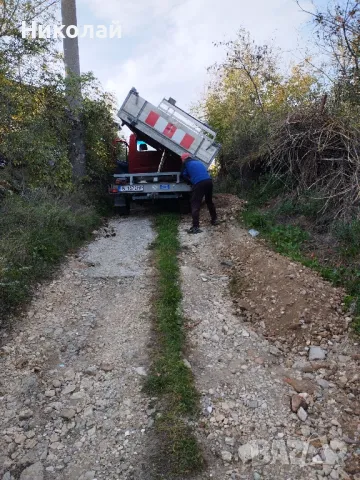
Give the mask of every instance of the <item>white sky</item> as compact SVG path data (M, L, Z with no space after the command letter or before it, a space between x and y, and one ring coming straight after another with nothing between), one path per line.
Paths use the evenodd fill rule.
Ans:
M286 56L300 61L304 54L303 49L308 38L309 29L303 26L310 18L299 9L294 0L78 0L78 25L91 24L96 25L101 24L110 25L112 21L119 21L122 27L123 34L121 39L95 39L85 38L80 40L81 67L83 72L91 70L100 80L104 88L114 92L120 105L131 87L136 87L141 96L158 105L162 98L171 96L177 100L179 106L185 109L201 98L208 80L207 67L223 57L221 49L214 47L213 42L235 38L237 30L241 27L245 27L257 42L264 42L274 39L273 43L288 52ZM303 0L303 5L310 9L309 0Z

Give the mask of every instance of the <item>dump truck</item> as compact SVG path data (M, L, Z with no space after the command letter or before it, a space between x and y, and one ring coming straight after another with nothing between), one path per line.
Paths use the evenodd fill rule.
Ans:
M189 153L192 157L201 161L208 169L221 149L221 145L216 142L216 132L205 123L200 121L177 106L174 98L163 99L158 108L140 96L136 89L132 87L118 113L123 126L127 126L132 133L126 146L126 157L123 161L119 162L108 192L114 197L114 203L122 213L129 214L131 202L139 202L157 200L179 199L185 201L190 198L191 186L181 178L181 170L182 166L181 157L182 153Z

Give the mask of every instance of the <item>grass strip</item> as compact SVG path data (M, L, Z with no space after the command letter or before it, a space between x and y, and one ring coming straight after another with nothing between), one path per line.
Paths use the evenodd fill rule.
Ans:
M161 214L156 218L155 223L157 238L153 244L158 275L158 282L155 303L155 330L157 337L157 346L155 351L152 369L146 383L146 389L150 395L156 395L160 397L162 402L162 411L156 422L156 427L159 438L160 450L157 463L161 474L168 478L194 473L201 470L204 464L201 450L195 438L191 424L198 413L199 395L195 387L192 371L184 363L185 334L181 305L182 298L178 254L181 246L178 237L179 216L175 214Z

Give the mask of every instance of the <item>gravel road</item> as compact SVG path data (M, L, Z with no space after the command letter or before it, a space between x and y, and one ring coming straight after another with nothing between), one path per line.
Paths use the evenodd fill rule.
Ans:
M242 205L234 198L217 198L220 216L226 222L213 229L204 221L202 235L190 236L184 232L189 219L185 218L180 230L183 306L188 342L185 355L191 366L201 398L201 417L194 427L207 461L207 469L195 480L310 480L333 479L360 480L359 346L348 330L349 319L341 310L342 291L325 282L313 272L275 253L238 226L234 216ZM151 300L157 286L149 247L155 236L150 219L141 212L127 219L116 219L96 234L96 239L76 255L69 256L52 282L38 287L31 305L15 323L12 332L1 332L0 367L0 480L153 480L151 461L157 441L154 436L154 400L142 393L142 384L147 372L153 347L151 337Z
M147 479L147 447L151 441L153 419L148 407L149 400L141 391L141 385L149 363L148 352L150 333L150 300L153 290L148 245L155 238L150 219L140 216L112 221L107 229L98 233L97 239L75 256L69 257L54 281L39 288L26 314L16 324L10 335L4 335L0 359L0 417L1 421L0 450L0 477L4 480L74 480Z

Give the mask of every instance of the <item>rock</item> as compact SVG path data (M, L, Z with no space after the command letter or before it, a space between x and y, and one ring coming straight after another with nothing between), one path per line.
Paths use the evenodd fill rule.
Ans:
M97 367L95 366L90 366L88 367L84 370L84 372L85 374L91 376L95 376L97 372Z
M72 393L77 389L76 385L70 384L69 386L65 387L63 391L61 392L65 395Z
M239 447L238 451L238 455L241 460L244 464L250 461L255 458L258 454L259 452L250 442Z
M319 360L323 360L326 358L327 352L319 346L311 346L309 352L309 359L310 361Z
M135 371L138 375L143 376L147 376L147 375L146 371L144 367L138 367L134 369L136 370Z
M20 476L20 480L43 480L44 478L44 468L40 461L30 466L23 471Z
M253 476L253 480L261 480L261 475L259 473L255 472L254 472Z
M56 394L55 390L48 390L45 392L45 396L49 398L51 398L55 396Z
M291 398L291 410L295 413L297 413L301 406L304 410L307 410L308 406L308 405L305 399L299 395L293 395Z
M302 425L301 428L301 432L303 436L308 437L311 435L311 431L310 427L306 425Z
M330 385L329 386L329 382L324 379L320 378L319 378L316 380L319 386L324 389L328 389Z
M337 454L330 448L326 446L322 449L321 453L321 457L325 463L329 465L333 465L337 464L339 459Z
M284 381L293 387L293 389L299 393L301 393L305 392L311 395L314 394L316 388L314 384L311 381L307 380L300 380L289 377L290 378L285 378Z
M330 448L334 451L340 451L346 448L345 443L339 439L334 439L330 441Z
M235 439L230 437L226 437L225 440L225 444L230 446L234 446L235 444Z
M183 362L186 367L191 370L192 368L190 363L187 359L183 359Z
M10 472L7 472L3 475L2 480L12 480L12 478Z
M56 388L60 388L61 386L62 385L60 380L54 380L53 383L53 387Z
M111 372L114 368L114 366L112 364L108 363L102 363L100 367L103 371L107 372Z
M228 260L225 260L221 262L221 265L229 267L231 267L235 264L233 262Z
M25 409L27 410L22 410L19 414L19 420L23 421L24 420L30 419L33 415L33 412L29 409Z
M280 354L280 352L278 348L272 345L272 346L269 347L269 350L270 354L274 355L275 356L279 356Z
M64 379L67 381L73 381L75 378L75 373L74 369L70 368L64 374Z
M19 445L23 444L26 440L26 436L22 434L17 434L14 439L15 443Z
M232 458L232 454L230 452L226 451L222 451L221 454L221 456L224 462L231 462Z
M306 412L301 406L297 412L298 417L301 421L305 422L308 416L307 412Z
M70 408L65 408L60 411L60 416L66 420L70 420L75 417L76 413L75 410L74 410Z
M94 471L89 471L79 477L79 480L95 480L96 474L96 472Z

